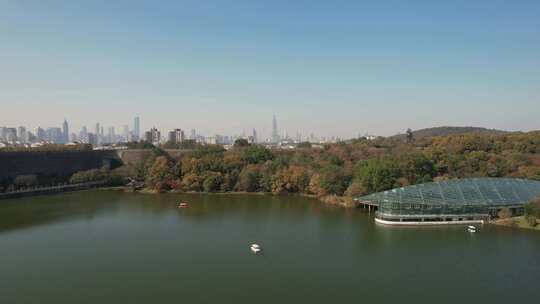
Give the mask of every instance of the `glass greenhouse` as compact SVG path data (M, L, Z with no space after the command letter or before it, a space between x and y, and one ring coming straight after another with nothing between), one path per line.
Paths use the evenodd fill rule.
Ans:
M480 223L496 215L503 208L509 208L515 216L523 213L523 205L540 194L540 181L511 178L467 178L427 183L399 188L360 197L355 200L360 204L368 204L377 206L376 221L381 223L390 224L439 224Z

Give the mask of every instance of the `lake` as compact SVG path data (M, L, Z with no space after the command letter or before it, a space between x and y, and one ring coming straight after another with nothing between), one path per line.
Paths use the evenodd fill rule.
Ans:
M540 288L540 233L485 225L475 234L468 233L464 227L410 228L394 228L374 224L373 216L362 211L326 206L313 199L291 196L141 194L94 190L74 193L0 201L0 303L327 303L331 301L338 303L410 303L445 303L456 302L506 303L513 301L537 302ZM262 255L252 254L248 246L254 242L261 244L264 250ZM175 207L180 200L189 201L189 208L181 209Z

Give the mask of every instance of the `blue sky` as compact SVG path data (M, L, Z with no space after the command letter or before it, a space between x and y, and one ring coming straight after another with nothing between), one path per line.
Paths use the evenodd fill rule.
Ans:
M380 135L392 135L409 127L414 129L442 125L470 125L513 130L540 129L540 1L170 1L0 1L0 125L58 126L66 116L74 128L99 122L119 127L132 121L133 116L140 115L143 128L194 128L205 134L239 134L255 128L264 135L270 135L272 113L277 114L281 130L348 137L367 132Z

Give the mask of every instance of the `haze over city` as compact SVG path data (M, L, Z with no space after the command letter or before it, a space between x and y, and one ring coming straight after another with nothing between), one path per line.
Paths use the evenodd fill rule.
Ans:
M511 5L506 1L392 2L381 4L352 1L326 2L302 1L129 1L3 1L0 5L0 33L2 40L0 51L0 126L57 127L67 118L73 131L85 125L90 128L97 122L120 129L140 115L143 131L155 126L165 131L175 128L194 129L204 134L249 134L254 127L264 137L271 136L271 114L278 115L281 131L351 138L360 134L392 135L405 130L445 125L468 125L509 130L538 130L540 68L538 58L540 51L540 3L536 1L519 1L520 5Z

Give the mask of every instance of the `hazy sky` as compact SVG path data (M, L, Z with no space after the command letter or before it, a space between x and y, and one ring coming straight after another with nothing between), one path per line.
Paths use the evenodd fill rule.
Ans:
M348 137L367 132L379 135L392 135L409 127L414 129L442 125L469 125L512 130L540 129L540 1L338 1L277 1L233 0L215 1L50 1L46 0L22 1L0 0L0 125L59 126L65 116L74 129L97 122L118 127L132 122L133 116L140 115L142 127L198 129L203 134L241 134L255 128L263 135L270 135L272 114L276 113L281 130Z

